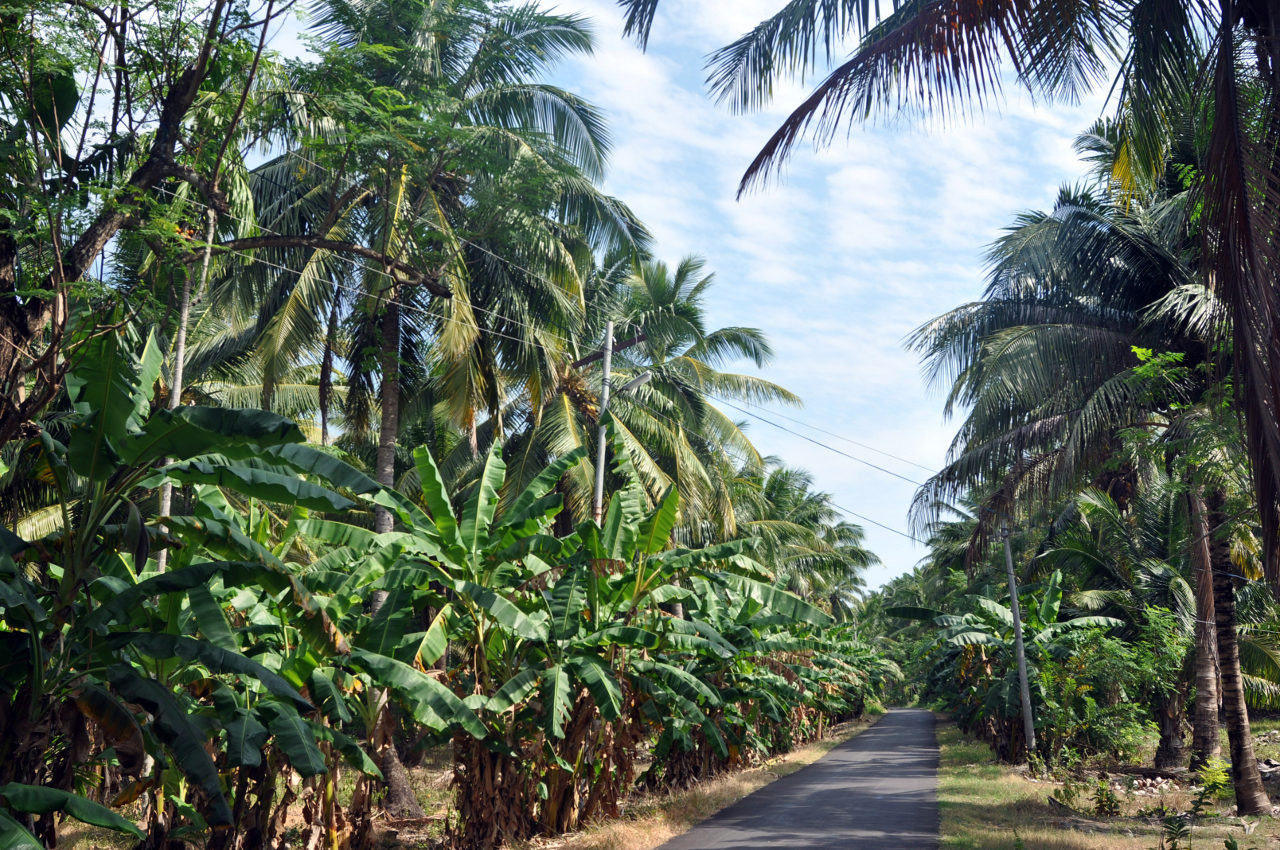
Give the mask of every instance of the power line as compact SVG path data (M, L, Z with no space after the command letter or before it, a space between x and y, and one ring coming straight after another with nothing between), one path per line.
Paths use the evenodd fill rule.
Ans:
M743 408L723 398L712 396L716 399L742 413L821 447L829 451L916 486L924 486L922 482L898 473L793 430ZM530 325L469 303L470 309L496 318L533 332L542 333L567 345L572 344L569 340L549 331L542 331ZM515 264L488 249L460 237L455 237L461 242L471 245L499 261L504 262L545 283L552 285L550 281L526 268ZM392 299L381 299L385 302L432 317L466 326L464 322L455 317L432 313L419 307ZM221 248L221 252L234 254L301 277L301 272L266 260L236 249ZM548 355L554 354L537 340L514 337L496 330L474 326L475 330L484 332L525 345L531 344L542 349ZM256 227L265 233L286 238L285 234L228 213L223 215L246 226ZM337 287L356 294L367 294L361 290L341 283L331 278L331 282ZM288 153L321 170L333 174L328 169L293 152ZM368 266L369 271L394 281L395 277L387 272ZM883 451L870 447L874 451L923 468L927 468ZM169 190L157 187L176 199L184 199L179 195ZM857 442L848 438L840 437L851 442ZM431 228L443 234L439 228Z
M831 436L849 443L931 473L935 471L934 468L911 460L860 441L845 436L783 413L752 402L744 399L743 403L758 410L765 410L774 415L815 431ZM725 403L730 403L726 400L714 395L712 396Z
M532 278L552 287L557 286L546 277L499 254L480 244L430 223L424 223L428 229L469 246L516 270L520 271ZM338 175L331 169L303 156L295 151L289 150L284 154L293 157L337 179ZM527 325L481 308L473 308L518 325L532 329ZM568 345L571 341L548 331L548 335ZM344 191L354 188L356 184L352 183L344 187Z
M627 402L635 404L652 414L679 428L691 431L709 443L720 445L721 450L727 455L740 463L755 465L752 460L741 456L733 452L726 446L710 438L700 431L677 421L656 410L633 396L622 396ZM873 525L922 545L929 544L911 534L892 527L832 501L828 495L826 500L827 504L838 511L862 520Z
M746 415L815 444L830 451L887 474L918 486L924 486L919 482L787 428L766 418L753 413L721 397L712 395L718 401ZM828 498L828 504L837 510L919 544L928 546L927 542L911 534L880 522L866 515L833 502ZM243 257L253 263L259 263L286 273L301 276L303 272L270 261L241 250L222 248L223 252ZM637 405L673 425L691 431L709 443L716 444L717 442L698 430L679 422L652 408L633 397L627 395L626 400ZM384 303L393 304L404 309L416 312L422 315L444 321L462 323L455 317L437 314L413 304L385 298L380 298ZM550 356L554 354L542 343L535 339L528 339L511 336L491 328L474 327L475 331L500 337L522 344L531 344L541 349ZM503 317L498 314L472 305L472 309L502 318L518 326L533 330L532 326ZM358 294L367 294L362 290L339 282L331 278L329 282L341 289ZM725 446L721 445L721 449L729 456L741 463L755 463L751 459L743 457L731 451ZM190 200L162 187L155 187L178 200ZM1211 530L1191 543L1193 544L1208 536L1231 520L1227 520L1216 528ZM223 215L242 224L251 224L242 218L228 214ZM283 236L277 232L259 225L253 225L268 233ZM373 268L368 268L375 273L390 278L394 276ZM885 452L880 453L919 466L919 465ZM555 338L567 342L564 338L551 334L547 334Z
M744 414L816 445L829 451L916 486L925 486L920 482L788 428L723 398L709 393L710 397ZM457 317L434 313L417 305L387 298L378 298L383 302L432 318L464 325L480 333L486 333L524 345L531 344L550 356L556 355L537 339L516 337L491 328L468 325ZM828 500L830 505L840 511L919 544L928 545L926 541L873 519L863 514ZM238 249L220 248L221 252L241 256L252 263L258 263L299 277L304 273ZM640 406L669 423L693 432L709 443L717 443L706 435L649 407L633 397L628 397L629 401ZM531 331L537 330L532 326L475 305L469 305L471 309L495 317ZM225 212L224 217L274 235L284 237L282 233ZM921 465L828 431L823 432L916 466ZM368 295L365 291L340 282L331 277L328 281L338 288L359 295ZM155 188L178 200L194 201L162 187ZM722 446L726 454L742 463L751 463L750 459L739 456ZM373 267L366 267L369 272L394 280L394 276ZM569 344L568 340L548 331L547 336ZM825 430L788 417L783 417L816 430ZM475 245L500 261L505 261L501 256ZM534 276L529 270L517 267Z
M919 482L798 433L756 415L726 400L716 397L720 401L744 413L816 444L822 447L875 469L919 486ZM834 503L828 499L829 504L841 512L923 545L928 545L915 536L875 520L861 513ZM259 263L283 272L301 276L302 270L293 269L237 249L221 248L223 252L243 257L250 262ZM389 299L379 299L386 303L430 317L448 321L461 322L457 318L433 313L416 305ZM709 443L717 443L702 433L672 419L642 403L633 397L627 397L630 401L672 424L692 431ZM546 354L553 354L541 342L510 336L494 329L475 326L475 331L490 334L524 344L532 344L543 349ZM361 290L330 278L330 283L339 288L358 294L368 294ZM725 453L742 463L750 463L750 459L739 456L722 446ZM251 224L242 218L228 214L224 214L229 218L242 224ZM277 236L284 235L260 225L256 225L258 229ZM183 200L182 196L157 186L176 199ZM370 268L374 273L390 278L394 277L380 270ZM512 320L514 324L532 330L531 326ZM477 307L472 307L478 311L489 312Z
M569 345L571 341L552 332L541 329L468 302L468 309L493 317L533 332L542 334ZM242 250L220 246L215 246L220 253L235 255L300 277L303 271L287 267ZM466 324L456 317L433 313L415 305L374 294L372 297L386 304L390 304L428 316L461 324ZM523 344L531 344L549 354L553 353L542 343L535 339L515 337L493 329L475 326L476 330L485 332ZM288 236L256 222L252 222L229 213L221 213L220 216L256 229L266 234L283 238ZM342 283L330 276L327 280L337 288L360 295L371 295L364 290ZM364 266L366 271L395 282L402 282L393 275L372 266ZM161 186L156 189L178 200L193 201Z
M849 453L809 436L791 429L767 418L754 413L724 399L717 399L723 403L746 415L807 441L827 450L906 482L918 486L925 486L922 482L908 477Z
M885 530L905 538L920 545L929 546L928 542L921 539L911 534L892 527L871 518L865 515L842 506L834 502L830 502L831 506L839 510Z

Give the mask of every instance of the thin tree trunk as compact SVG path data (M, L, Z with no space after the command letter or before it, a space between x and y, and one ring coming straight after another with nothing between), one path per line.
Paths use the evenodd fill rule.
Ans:
M132 217L132 204L118 202L121 198L146 195L167 177L177 177L193 184L216 206L225 209L225 197L214 191L192 169L174 164L174 153L186 117L207 75L210 60L220 40L227 0L214 0L194 61L173 80L161 103L148 153L120 190L80 232L79 237L61 255L44 277L41 288L57 293L54 298L19 301L16 297L16 276L11 282L9 248L17 250L11 239L0 242L0 393L9 403L0 405L0 444L6 443L25 426L36 406L51 397L61 382L63 371L51 365L28 399L24 399L31 357L38 363L54 351L64 332L68 316L66 283L80 279L92 262ZM33 349L47 329L43 354Z
M1209 527L1202 493L1197 488L1188 494L1191 522L1191 561L1195 575L1196 612L1194 674L1196 692L1193 719L1193 729L1190 764L1192 769L1197 769L1210 759L1220 758L1221 754L1218 707L1218 666L1213 577L1210 555Z
M1254 751L1240 668L1236 630L1234 569L1230 561L1227 545L1220 533L1210 534L1215 614L1224 712L1231 755L1231 772L1239 815L1270 813L1270 803L1262 781ZM1216 529L1223 523L1222 494L1214 491L1208 499L1208 516L1211 527Z
M394 740L396 724L392 715L389 702L385 702L380 712L372 743L387 790L387 795L381 807L393 818L425 818L425 812L412 789L408 772L401 760Z
M1154 767L1164 769L1184 766L1187 761L1187 748L1184 740L1185 718L1185 706L1187 694L1187 684L1184 679L1170 692L1162 694L1157 700L1155 713L1159 730L1159 742L1154 758Z

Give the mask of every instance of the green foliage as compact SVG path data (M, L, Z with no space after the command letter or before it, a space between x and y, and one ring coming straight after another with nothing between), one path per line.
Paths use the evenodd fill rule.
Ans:
M0 831L14 843L51 844L63 815L130 832L150 847L183 841L221 848L280 844L286 814L305 845L367 844L384 786L395 792L398 731L455 748L461 843L479 846L564 830L616 808L634 785L638 753L658 751L645 782L676 785L779 752L861 712L898 673L850 621L871 555L860 532L793 470L768 466L715 397L796 402L767 379L721 370L738 357L762 366L772 353L759 329L708 325L710 275L695 257L670 268L647 254L648 234L625 204L599 191L609 139L598 110L543 78L558 59L591 50L592 34L581 16L484 0L409 5L326 0L310 11L310 56L287 60L257 47L273 13L236 4L157 5L102 42L100 9L80 3L59 12L25 0L3 11L5 47L24 62L0 70L0 274L7 308L0 383L10 403L0 415L5 528L0 530L0 784ZM617 351L614 380L649 371L653 380L603 418L586 356L609 319L644 343ZM583 522L590 435L602 417L610 429L609 508L602 523ZM349 765L357 777L340 805L338 773ZM139 826L110 811L142 812Z
M1228 765L1222 760L1218 758L1212 758L1205 761L1196 772L1198 782L1202 789L1206 799L1222 798L1231 791L1231 780Z
M160 371L153 337L136 357L115 336L95 339L96 357L69 382L74 411L65 419L66 443L45 432L26 447L57 487L64 523L40 538L16 541L0 562L7 657L2 665L5 778L19 781L4 792L11 808L47 826L55 809L98 824L106 815L57 785L19 794L22 788L72 776L80 755L72 742L92 722L117 746L140 747L156 758L154 781L162 786L183 775L199 793L187 806L196 822L229 826L233 814L220 773L221 741L227 740L226 758L241 766L261 765L272 748L305 776L326 770L302 713L315 710L300 690L299 656L260 630L230 631L223 603L230 593L269 601L277 616L291 620L298 635L322 650L345 643L325 613L279 558L236 527L223 511L228 496L252 501L265 496L297 505L317 496L327 505L353 503L324 485L303 480L297 469L318 452L301 444L301 434L293 423L260 411L153 411L149 400ZM192 515L163 517L169 528L190 530L177 539L156 518L141 520L139 506L158 482L181 476L194 463L214 472L224 491L195 487ZM171 549L170 570L158 573L152 554ZM55 745L33 748L30 738L52 735Z
M0 788L0 800L10 812L42 815L57 811L84 823L131 835L140 839L145 835L136 825L101 805L78 795L50 788L24 785L12 782ZM4 836L6 841L14 841L13 836Z
M615 465L624 484L611 500L604 522L557 528L563 501L554 488L584 453L568 452L522 486L508 475L503 443L493 442L468 492L451 493L430 451L414 451L420 491L414 499L374 485L355 468L304 443L296 424L262 411L189 407L157 411L150 400L159 375L153 337L134 355L118 340L103 337L93 367L72 376L65 444L47 431L26 447L57 486L64 522L36 540L13 536L0 564L5 707L4 824L19 843L50 832L58 813L139 835L137 826L64 786L85 756L73 743L91 727L109 744L154 759L131 765L131 785L164 820L167 835L229 834L252 825L236 819L250 801L275 799L277 772L286 768L309 782L303 804L316 825L353 830L370 810L359 807L379 781L388 704L456 748L461 841L486 845L495 804L507 813L505 839L567 829L614 806L632 786L637 748L648 738L655 744L649 783L677 784L794 746L840 718L859 715L893 671L849 625L833 629L828 614L775 584L745 538L696 549L668 547L681 502L673 488L650 510L615 429ZM190 512L145 518L139 506L167 479L183 486ZM335 769L350 764L360 775L347 826L340 825L331 804ZM379 534L344 520L344 509L375 504L394 512L399 529ZM496 759L510 781L495 789L479 779ZM45 750L29 745L33 735L60 742ZM154 557L162 549L170 554L163 572ZM678 600L681 617L663 609Z
M1077 810L1084 794L1086 787L1084 783L1076 780L1072 775L1068 774L1063 777L1061 786L1054 789L1051 793L1052 797L1069 809Z
M1191 840L1191 826L1186 817L1179 815L1166 816L1162 821L1161 847L1170 850L1176 850Z
M1099 779L1095 787L1092 797L1092 809L1094 814L1099 817L1114 817L1119 815L1121 809L1119 799L1107 780Z

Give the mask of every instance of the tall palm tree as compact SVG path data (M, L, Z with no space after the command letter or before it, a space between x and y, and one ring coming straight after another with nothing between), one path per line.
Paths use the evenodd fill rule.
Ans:
M999 96L1007 64L1030 93L1048 100L1071 99L1104 86L1120 93L1118 114L1123 118L1126 163L1160 163L1190 90L1203 105L1207 139L1195 190L1202 214L1200 271L1217 293L1233 327L1231 365L1245 424L1270 581L1280 583L1280 307L1280 232L1280 159L1274 151L1280 131L1280 7L1251 0L1111 0L1083 5L1063 0L992 3L975 0L895 4L884 9L869 0L790 0L774 15L710 57L709 80L716 95L739 109L752 109L768 101L781 74L809 72L834 59L842 38L854 38L852 54L832 70L768 141L747 169L742 188L773 173L807 131L828 142L845 123L882 112L950 116L987 105ZM646 41L659 0L618 0L627 12L627 29Z
M579 97L538 79L565 54L591 51L591 35L581 17L546 12L534 4L505 8L454 0L446 3L327 0L316 5L313 27L325 44L323 68L299 70L281 105L277 137L288 150L254 170L252 185L261 233L222 244L230 261L218 295L230 318L224 349L245 352L263 364L265 401L274 389L274 377L301 363L320 363L321 430L327 429L336 371L346 369L345 430L378 432L375 468L382 483L394 483L401 408L424 393L427 381L445 381L460 425L471 428L476 403L492 402L498 386L491 358L475 358L514 322L529 350L541 350L554 335L524 328L543 317L554 329L582 298L575 268L589 239L636 242L644 233L627 208L595 190L609 143L599 114ZM405 107L382 109L383 98L331 98L328 79L344 75L372 93L394 91ZM525 292L514 315L490 317L510 304L473 302L471 293ZM306 240L278 238L279 233L310 233ZM391 516L379 511L380 528Z
M966 490L978 487L995 494L984 503L970 553L982 551L994 518L1009 513L1017 505L1052 505L1084 486L1100 487L1122 502L1133 485L1135 466L1125 455L1122 434L1132 428L1163 433L1171 459L1186 451L1174 435L1191 425L1205 408L1192 402L1215 396L1217 385L1206 365L1211 358L1212 335L1205 333L1206 297L1178 250L1186 226L1177 225L1179 196L1147 205L1126 197L1121 204L1065 192L1053 214L1026 215L993 249L994 268L986 300L956 309L922 328L914 338L938 376L954 378L948 404L969 406L947 466L919 491L913 508L920 522L928 523L937 505ZM1215 639L1221 668L1224 633L1235 643L1233 626L1212 628L1224 615L1214 611L1225 589L1208 589L1207 577L1235 572L1220 556L1199 572L1197 679L1210 681ZM1240 707L1227 713L1229 738L1243 743L1249 735L1238 664L1232 673L1223 668L1224 702ZM1211 688L1198 694L1196 758L1210 757L1215 736ZM1258 810L1260 779L1252 762L1238 759L1237 792L1241 809ZM1173 371L1142 362L1137 351L1177 352L1180 365Z
M313 10L313 32L319 36L321 61L293 69L268 136L284 152L260 165L249 178L256 217L246 232L215 246L220 264L209 321L223 331L205 345L213 361L253 363L266 407L274 403L284 377L301 369L315 371L321 438L328 440L330 408L341 397L343 438L356 448L373 433L371 463L380 484L395 486L402 416L433 397L453 401L456 424L468 429L478 399L497 410L500 358L470 355L491 347L495 312L510 304L475 304L471 293L520 292L524 311L513 316L529 349L547 342L527 326L542 315L550 328L569 320L582 296L575 272L588 241L605 233L632 242L644 233L625 207L599 193L591 182L601 176L608 141L599 114L579 97L540 80L565 55L591 51L591 35L582 18L545 11L536 4L502 6L458 0L319 0ZM374 744L389 784L389 808L405 815L420 815L383 717ZM392 530L393 514L378 508L373 521L377 532ZM375 611L383 596L376 593L368 602Z
M946 412L967 409L946 466L919 490L912 510L922 528L932 521L938 509L982 481L990 494L978 513L978 539L986 539L998 516L1020 501L1049 500L1070 493L1118 450L1118 432L1161 417L1183 394L1162 375L1143 372L1135 349L1183 352L1188 369L1208 359L1208 346L1180 316L1157 308L1160 300L1194 285L1192 275L1163 236L1158 209L1122 208L1092 194L1064 189L1051 213L1024 213L991 249L991 279L982 300L958 307L917 329L910 343L925 356L932 379L949 383Z
M734 501L738 534L754 536L760 540L760 561L774 570L776 581L786 589L805 597L825 602L835 617L847 619L865 587L861 574L869 567L879 563L878 557L863 546L864 534L861 526L842 520L829 495L815 490L811 473L769 461L767 471L762 475L744 469L742 477L747 485Z

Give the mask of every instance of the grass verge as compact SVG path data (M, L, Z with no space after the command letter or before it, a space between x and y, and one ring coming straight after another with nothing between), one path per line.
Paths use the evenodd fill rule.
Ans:
M951 721L939 717L938 738L940 749L939 790L942 848L980 848L984 850L1017 850L1024 847L1039 850L1156 850L1161 847L1162 826L1157 819L1139 816L1142 809L1162 804L1183 812L1189 807L1190 795L1180 791L1157 797L1120 794L1121 816L1108 818L1072 817L1051 806L1049 796L1061 784L1051 781L1037 781L1012 768L998 763L988 745L965 738ZM1230 801L1224 802L1218 816L1207 818L1193 826L1191 848L1222 848L1227 837L1235 838L1242 850L1277 846L1280 841L1280 818L1230 817Z

